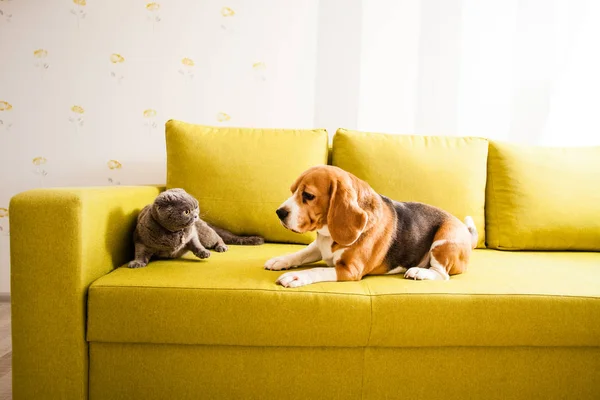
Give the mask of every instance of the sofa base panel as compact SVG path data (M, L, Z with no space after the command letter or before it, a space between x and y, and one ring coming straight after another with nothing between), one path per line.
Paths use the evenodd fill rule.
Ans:
M132 344L91 342L90 347L90 400L143 398L148 399L216 399L233 398L256 399L460 399L600 399L600 347L443 347L411 348L260 347Z

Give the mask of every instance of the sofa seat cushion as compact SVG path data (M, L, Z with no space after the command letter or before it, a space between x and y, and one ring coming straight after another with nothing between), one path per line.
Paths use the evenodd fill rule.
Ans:
M367 343L370 326L370 301L366 287L360 282L336 285L322 283L295 290L288 290L274 283L282 271L267 271L263 266L266 260L272 257L297 251L306 246L285 244L266 244L259 246L229 246L229 252L212 254L207 260L200 260L189 254L178 260L151 261L147 267L139 269L120 268L92 283L89 293L88 337L89 341L231 345L316 346L362 346Z
M300 249L298 245L268 244L255 247L231 246L227 253L213 253L208 260L199 260L191 256L178 260L154 261L142 269L120 268L94 282L88 291L88 341L104 342L159 343L260 346L409 347L432 346L600 346L600 253L503 252L495 250L475 250L468 273L452 277L450 281L411 281L397 275L368 277L358 282L325 282L288 290L274 283L281 272L263 270L265 259Z
M369 289L373 297L373 326L370 342L372 346L600 346L600 252L509 252L483 249L473 251L468 272L454 276L448 281L404 281L402 286L384 276L369 280Z

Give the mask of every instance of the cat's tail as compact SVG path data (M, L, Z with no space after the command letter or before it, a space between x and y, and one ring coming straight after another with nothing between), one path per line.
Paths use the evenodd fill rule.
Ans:
M242 236L236 235L229 231L223 228L218 227L211 224L207 224L224 240L225 244L232 245L260 245L264 244L264 239L260 236Z

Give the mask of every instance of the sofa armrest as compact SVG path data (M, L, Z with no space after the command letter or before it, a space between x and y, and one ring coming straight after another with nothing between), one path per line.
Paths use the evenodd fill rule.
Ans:
M146 205L151 203L163 188L151 186L39 189L21 193L11 199L10 206L11 287L13 348L13 396L17 399L86 399L88 391L88 348L86 340L86 302L87 288L92 282L133 257L132 234L138 212Z

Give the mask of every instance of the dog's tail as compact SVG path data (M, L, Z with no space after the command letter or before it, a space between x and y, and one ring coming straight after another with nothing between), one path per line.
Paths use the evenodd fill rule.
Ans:
M467 228L471 235L471 244L472 248L476 248L478 241L478 233L472 217L468 216L466 216L464 222Z

